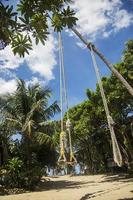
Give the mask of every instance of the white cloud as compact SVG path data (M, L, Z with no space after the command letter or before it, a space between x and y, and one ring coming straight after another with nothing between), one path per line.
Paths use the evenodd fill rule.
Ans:
M7 80L0 78L0 95L4 95L8 93L12 93L16 90L17 86L17 83L15 79L11 79L7 81Z
M133 15L129 14L126 10L119 10L117 13L116 11L115 18L113 26L115 31L118 31L123 28L128 28L126 27L130 26L131 23L133 23Z
M36 77L31 77L33 78L25 83L28 85L33 85L38 83L39 81L40 80Z
M31 80L27 81L26 82L26 86L31 85L39 84L44 87L45 86L47 82L45 80L41 79L40 79L37 77L32 77Z
M1 63L0 70L0 76L3 78L0 78L0 95L6 94L8 93L12 93L16 90L17 84L16 80L17 78L13 70L19 67L21 63L22 65L25 61L30 69L31 69L32 73L38 73L38 77L33 76L30 81L26 81L26 85L28 86L29 85L38 83L44 86L46 85L48 81L54 78L53 73L53 69L56 64L56 59L55 55L56 47L56 42L55 38L51 35L50 34L46 43L44 47L41 43L37 47L33 42L33 51L30 52L30 55L26 55L25 58L19 58L19 56L14 56L14 54L13 54L10 46L6 47L4 50L0 51L0 65Z
M0 96L3 95L7 94L7 93L11 94L11 93L15 92L15 91L17 88L17 80L15 79L11 79L7 80L3 78L0 78ZM27 88L29 85L33 85L38 83L42 86L45 86L46 85L46 81L45 81L42 79L40 79L36 77L32 77L31 80L27 81L25 81L26 85Z
M120 30L120 29L128 27L133 21L133 16L132 14L127 12L123 7L122 9L122 1L120 0L94 0L77 0L73 2L73 7L76 11L76 15L79 20L77 21L78 29L81 33L89 38L89 39L94 40L98 37L107 37L112 33Z
M4 68L14 69L18 67L19 67L20 64L23 63L24 59L19 57L17 54L15 57L11 49L11 46L7 46L6 48L0 51L0 61L3 69Z
M34 73L38 72L41 76L45 77L47 81L48 81L54 78L53 73L53 69L56 64L56 58L55 53L57 48L56 47L56 39L51 35L49 35L48 40L47 39L46 43L44 47L40 42L38 45L33 44L33 51L30 52L30 55L26 56L26 61L29 67Z
M1 69L15 69L21 66L19 65L24 63L24 60L33 73L37 73L43 77L47 81L48 81L54 78L53 73L53 69L56 64L56 58L55 53L57 48L56 47L56 39L52 36L54 35L49 35L47 40L45 46L40 43L36 46L33 39L33 49L34 50L30 51L30 55L26 55L25 58L21 58L18 56L14 56L14 54L13 54L10 46L6 47L4 50L0 51L0 57Z

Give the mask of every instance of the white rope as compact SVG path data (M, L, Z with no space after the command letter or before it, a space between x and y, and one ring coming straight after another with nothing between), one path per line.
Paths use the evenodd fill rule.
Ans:
M62 92L63 94L62 80L62 61L61 56L62 58L61 54L62 56L61 51L61 35L59 31L59 60L60 74L60 102L61 116L61 133L64 129L63 122L63 97Z
M90 44L91 55L94 68L98 82L100 90L101 95L103 102L104 106L107 119L108 125L110 131L112 143L113 150L113 154L114 160L117 165L121 167L123 163L122 161L122 157L119 147L116 137L114 130L114 122L111 116L110 115L109 109L107 103L107 102L104 91L103 86L100 75L98 67L96 61L92 46Z
M64 89L63 87L64 90L61 92L64 92L64 99L66 107L67 113L67 120L69 118L68 113L69 106L68 103L68 96L67 98L68 94L67 96L66 82L65 70L64 63L64 56L63 49L62 40L61 33L59 33L60 37L59 40L60 38L60 49L61 55L60 56L61 60L62 72L62 79L63 83L62 81L63 85Z

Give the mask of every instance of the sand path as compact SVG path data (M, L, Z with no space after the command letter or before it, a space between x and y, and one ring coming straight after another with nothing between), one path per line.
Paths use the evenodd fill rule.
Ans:
M0 196L0 200L86 200L90 199L95 200L133 200L133 178L125 178L123 175L119 176L115 175L111 176L101 175L95 175L91 176L64 176L60 177L50 178L50 181L45 182L47 183L42 183L42 187L41 187L40 191L16 195L2 196Z

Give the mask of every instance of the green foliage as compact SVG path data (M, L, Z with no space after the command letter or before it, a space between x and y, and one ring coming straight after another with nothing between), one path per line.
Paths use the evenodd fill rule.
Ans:
M52 160L47 160L47 157L52 157L52 153L56 156L54 143L52 135L54 134L53 129L49 129L48 126L50 118L54 116L55 113L60 111L56 101L50 105L48 103L49 99L51 96L51 91L47 88L42 88L37 84L33 86L26 87L25 82L21 80L18 80L18 84L16 92L10 95L5 96L3 103L2 101L3 108L2 112L3 116L3 121L5 124L7 129L11 131L15 134L19 133L22 138L19 142L11 141L8 143L10 148L9 149L9 155L13 157L18 156L23 162L25 166L24 173L20 172L22 177L26 177L29 176L27 183L24 181L23 185L34 185L37 180L39 180L40 175L39 174L39 170L45 165L55 165L56 159L54 155ZM37 171L35 175L30 177L30 172L34 174L33 169L34 167ZM47 155L45 153L45 160L43 160L44 149L47 153Z
M0 3L0 14L2 21L1 19L0 26L0 38L1 46L0 48L2 49L9 44L11 43L14 54L18 54L23 57L26 53L29 54L29 50L33 49L32 48L32 43L31 36L35 39L36 45L40 42L45 45L45 42L49 33L49 29L51 25L55 29L53 30L58 32L61 31L65 27L71 28L72 27L76 24L77 18L73 16L75 15L74 11L68 6L65 6L72 1L68 0L47 0L43 1L43 0L38 1L34 0L20 0L18 3L17 7L17 11L14 12L14 10L13 6L5 6L4 4Z
M75 26L76 24L77 18L73 16L75 15L75 14L73 10L72 11L68 5L67 9L63 9L62 16L63 14L63 21L62 19L63 23L63 26L66 27L67 25L68 28L72 28L74 24Z
M42 167L38 166L34 166L31 170L28 170L24 169L26 170L22 173L22 177L24 180L24 188L30 189L30 190L35 188L40 181L42 177L44 174L44 169Z
M21 187L22 185L21 170L22 172L23 162L18 158L13 158L9 160L4 169L1 170L1 175L3 176L3 180L2 185L4 185L11 188L17 187Z
M125 65L127 66L125 67L129 67L131 70L131 68L133 64L133 41L131 40L129 40L126 44L126 48L124 52L123 60Z
M19 34L15 36L12 41L12 48L15 56L18 51L20 56L20 57L24 57L25 52L26 53L29 54L29 51L27 51L32 49L32 45L29 41L29 37L26 35L24 36L20 34Z
M67 9L62 9L64 10L60 13L58 13L56 12L52 17L52 26L53 26L55 31L59 32L63 30L64 27L72 28L75 24L76 26L76 22L77 18L73 16L75 15L73 14L75 14L73 10L72 11L68 5Z
M47 166L51 167L49 166L53 167L56 166L57 158L57 153L55 148L56 147L52 145L52 147L50 142L50 144L48 143L45 145L41 145L36 149L35 150L37 157L38 162L42 165L40 166Z
M23 161L16 157L15 157L11 159L10 158L6 165L2 168L1 167L0 173L2 178L1 181L1 185L2 185L8 188L19 188L34 189L34 188L40 181L40 180L44 173L44 169L39 166L36 165L32 168L27 170L26 166L24 165Z
M13 35L16 29L18 24L17 23L17 13L13 11L13 6L4 6L0 1L0 20L1 18L0 23L0 49L2 49L10 43Z
M55 31L59 32L63 30L62 23L62 15L58 13L55 13L52 17L52 26L53 26Z

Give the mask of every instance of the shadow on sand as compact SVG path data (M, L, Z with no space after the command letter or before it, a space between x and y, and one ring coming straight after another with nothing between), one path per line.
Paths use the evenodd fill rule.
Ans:
M120 200L133 200L133 198L123 198L121 199L117 199Z
M122 183L127 182L133 182L133 177L130 176L126 174L119 174L115 175L105 175L103 176L104 180L100 181L101 183L104 182L115 182L113 181L124 182Z
M97 193L100 193L104 191L96 191L98 192L91 193L89 193L80 198L80 200L88 200L90 198L94 198L95 197Z
M119 182L123 183L127 182L125 183L133 182L133 178L127 175L123 174L118 174L120 175L116 174L118 175L105 175L103 176L104 180L102 180L98 183L114 182ZM85 194L84 196L80 198L80 200L84 200L91 199L97 196L101 196L103 194L107 192L108 191L97 191L97 192ZM120 200L133 200L133 198L123 198L121 199L117 199ZM129 191L133 193L133 189L132 191Z
M90 184L91 185L96 182L92 181L82 182L81 181L77 182L79 181L73 181L61 180L57 180L57 179L56 177L56 181L45 181L45 179L43 180L42 181L39 185L39 186L36 191L52 190L56 190L54 189L58 190L74 188L75 190L75 188L77 189L82 187L82 185L86 185Z

